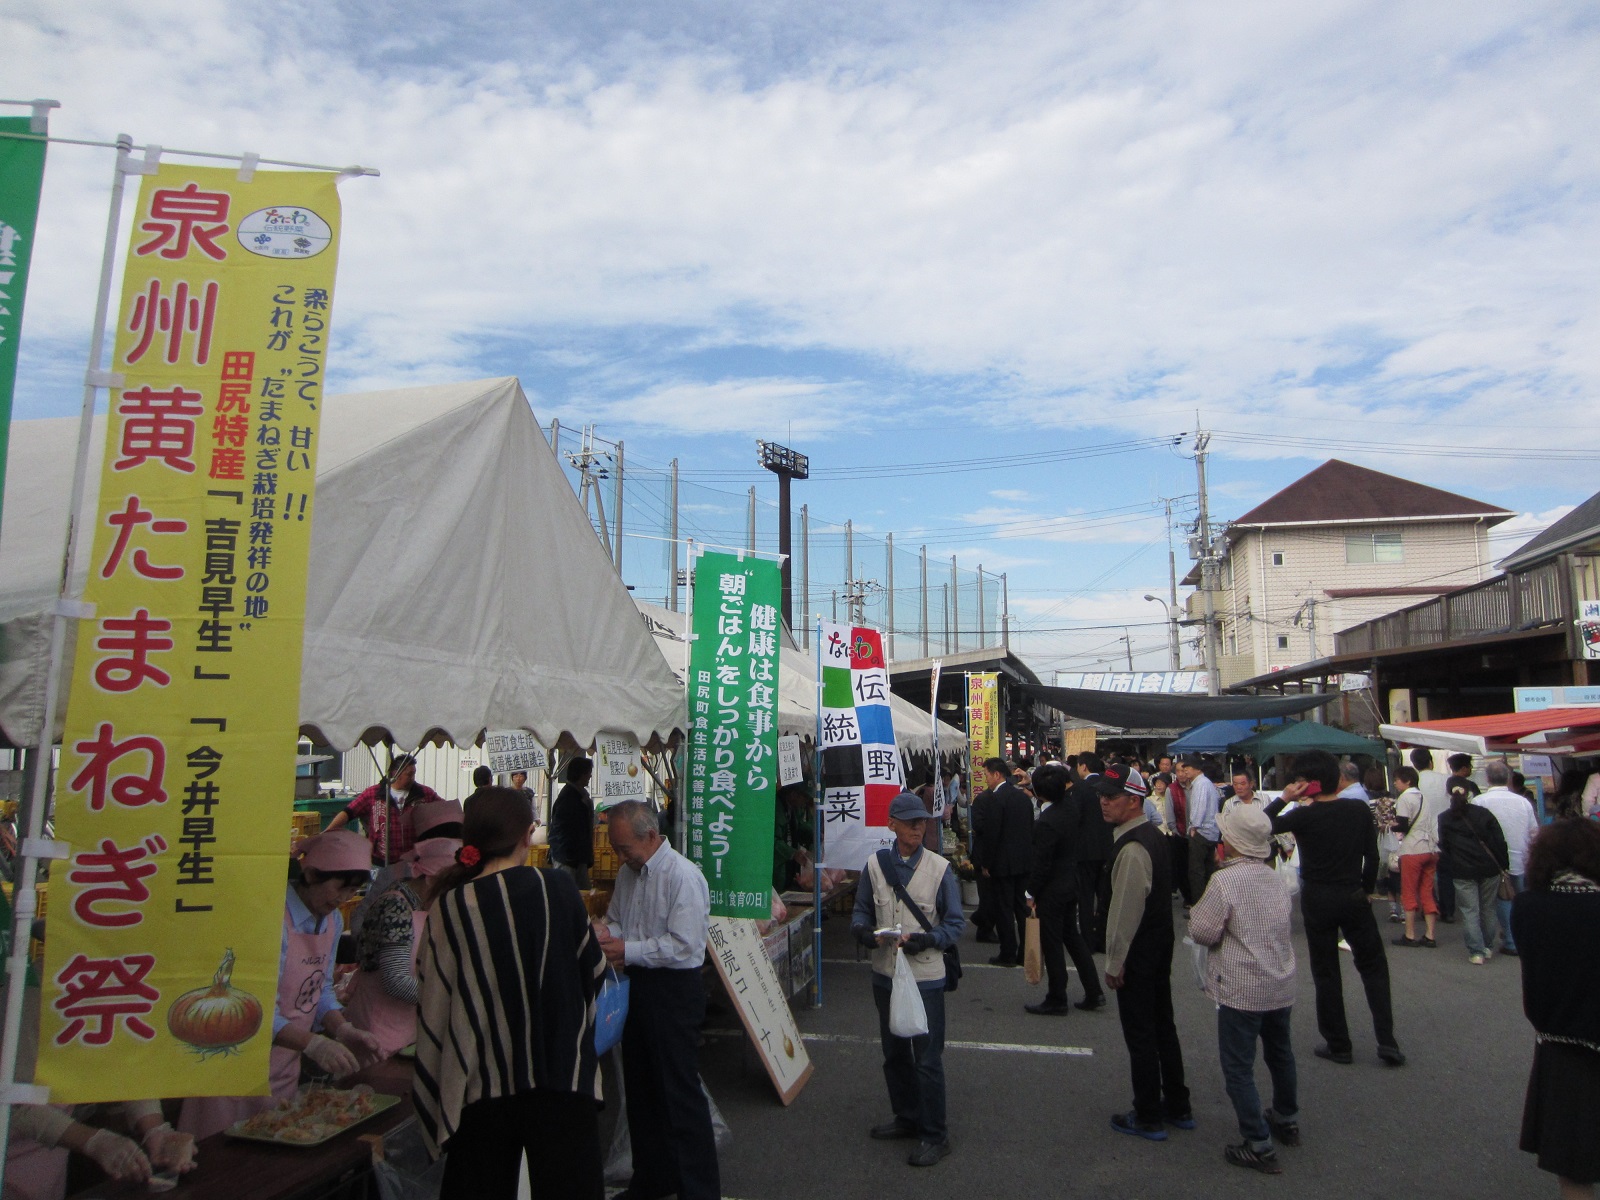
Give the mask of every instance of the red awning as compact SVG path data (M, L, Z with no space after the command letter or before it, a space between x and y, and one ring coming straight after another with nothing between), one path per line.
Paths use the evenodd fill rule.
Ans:
M1543 710L1381 726L1379 731L1384 738L1406 745L1422 746L1481 755L1493 753L1587 753L1600 737L1600 706L1548 708Z

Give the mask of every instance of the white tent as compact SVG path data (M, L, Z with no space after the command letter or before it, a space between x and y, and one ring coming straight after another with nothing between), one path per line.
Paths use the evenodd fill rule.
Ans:
M778 704L778 725L780 734L814 738L816 729L816 666L813 656L797 647L787 635L780 649L780 674ZM685 670L684 643L687 615L636 600L640 614L677 677L681 680ZM905 753L930 753L932 746L930 714L892 692L890 699L897 745ZM940 721L940 748L943 755L965 750L967 737L961 729Z
M406 747L439 737L470 746L485 728L527 729L548 746L564 737L586 746L601 729L631 732L645 745L682 725L682 689L655 647L580 506L514 377L326 398L322 419L308 595L300 713L303 732L340 749L386 736ZM0 728L15 745L35 744L43 718L43 685L77 426L75 418L14 422L0 541ZM104 418L96 419L87 511L92 513L105 434ZM81 585L92 539L85 529L74 574Z

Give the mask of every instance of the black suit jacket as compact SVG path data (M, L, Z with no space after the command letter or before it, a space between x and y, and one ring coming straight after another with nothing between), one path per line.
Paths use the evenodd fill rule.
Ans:
M1032 864L1034 812L1032 800L1020 789L1007 780L994 790L994 798L998 805L1001 818L993 858L985 863L993 876L1019 876L1028 874Z
M1080 861L1106 861L1111 857L1115 827L1103 819L1098 794L1094 782L1099 776L1091 776L1076 782L1069 793L1069 797L1076 800L1079 810L1079 834L1077 852Z
M997 855L1003 817L1001 800L985 789L975 794L971 806L971 831L969 853L973 866L980 869L989 868L991 862Z
M1079 805L1071 794L1046 807L1033 826L1033 865L1027 887L1028 892L1040 903L1052 898L1076 897L1077 883L1077 844L1079 833Z

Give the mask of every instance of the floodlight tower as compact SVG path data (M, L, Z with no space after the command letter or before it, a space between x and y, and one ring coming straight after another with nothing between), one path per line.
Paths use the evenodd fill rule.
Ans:
M785 625L793 631L793 592L791 562L790 482L794 479L806 480L810 474L808 457L790 448L758 439L761 466L775 474L778 480L778 497L779 551L781 555L782 614Z

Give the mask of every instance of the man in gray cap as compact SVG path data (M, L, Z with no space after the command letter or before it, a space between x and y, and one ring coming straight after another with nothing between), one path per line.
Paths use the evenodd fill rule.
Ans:
M1271 819L1259 805L1235 804L1217 818L1225 859L1191 913L1189 932L1195 942L1210 947L1205 974L1205 992L1218 1006L1218 1044L1226 1091L1234 1106L1243 1142L1225 1147L1227 1162L1269 1174L1281 1173L1272 1135L1288 1146L1299 1145L1296 1067L1291 1044L1291 1014L1296 988L1296 964L1291 935L1292 904L1287 888L1268 864L1273 847ZM1254 1077L1256 1043L1259 1038L1272 1081L1274 1102L1264 1113Z
M965 923L957 877L945 859L921 845L931 817L921 798L905 791L892 800L887 821L896 843L870 857L861 873L852 919L852 932L862 945L870 947L874 998L878 1010L884 1069L894 1119L869 1130L875 1140L919 1139L907 1162L914 1166L933 1166L949 1153L944 1072L942 1061L945 1029L946 949L958 943ZM929 1033L913 1038L898 1038L889 1031L890 999L897 947L906 954L927 1014ZM876 933L898 927L901 933Z

